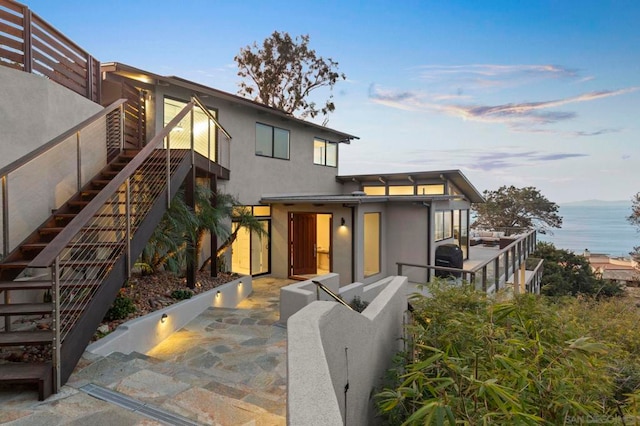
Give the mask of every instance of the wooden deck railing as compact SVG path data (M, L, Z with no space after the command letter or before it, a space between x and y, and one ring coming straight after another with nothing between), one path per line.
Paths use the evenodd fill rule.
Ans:
M33 12L26 6L11 0L0 0L0 65L6 66L27 72L44 76L97 103L101 101L100 78L100 63L88 53Z

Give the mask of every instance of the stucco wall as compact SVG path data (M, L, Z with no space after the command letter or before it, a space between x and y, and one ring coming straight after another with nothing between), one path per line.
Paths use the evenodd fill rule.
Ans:
M18 159L72 127L102 109L100 106L68 89L43 77L0 66L0 168Z
M387 209L387 255L386 260L388 273L397 273L397 262L410 263L422 265L429 264L428 248L430 239L428 224L430 209L419 204L404 203L400 204L390 204ZM424 274L421 281L426 281L426 272L422 269L416 272Z
M259 204L260 199L263 195L289 193L333 194L340 193L341 185L336 182L337 168L313 165L313 136L335 141L339 138L330 131L306 127L290 120L209 96L201 100L210 108L217 111L219 121L233 138L230 144L230 162L231 177L229 181L219 181L220 190L238 197L241 203L247 205ZM256 156L255 151L255 126L256 122L290 130L290 159L286 160ZM154 97L158 118L163 117L163 97L167 96L188 101L192 92L176 87L156 87ZM158 132L163 126L163 119L155 120L149 116L154 132ZM220 144L225 137L219 132L218 139Z
M360 425L375 424L373 403L370 396L391 364L392 356L402 348L403 320L407 305L405 290L407 277L395 277L363 312L359 314L333 302L314 302L292 316L288 322L288 351L287 355L288 375L287 417L288 425L337 425L341 424ZM348 383L348 390L345 397L345 387Z

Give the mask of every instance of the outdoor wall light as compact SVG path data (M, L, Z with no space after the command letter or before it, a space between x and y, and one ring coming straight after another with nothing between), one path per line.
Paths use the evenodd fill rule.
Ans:
M344 217L342 217L341 220L341 226L344 226L342 227L346 226L346 222Z
M169 316L165 313L163 313L161 317L161 323L165 323L168 317Z

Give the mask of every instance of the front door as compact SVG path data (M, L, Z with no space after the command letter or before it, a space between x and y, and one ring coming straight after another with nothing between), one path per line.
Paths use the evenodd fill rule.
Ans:
M317 248L316 233L317 229L316 220L316 215L308 213L290 213L289 235L290 257L290 275L296 275L317 274Z

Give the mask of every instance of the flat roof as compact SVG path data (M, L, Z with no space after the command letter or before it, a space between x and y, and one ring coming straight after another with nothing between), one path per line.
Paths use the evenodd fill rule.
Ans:
M155 86L168 84L185 88L198 93L219 98L231 102L249 107L281 117L295 122L299 124L335 134L338 138L338 143L349 143L353 139L359 139L359 137L297 118L283 111L246 98L216 89L188 80L175 76L163 76L150 72L125 64L117 62L106 62L101 64L101 71L115 74L144 83Z
M351 175L341 175L336 178L340 183L353 182L368 183L393 182L395 183L399 181L414 182L421 180L447 180L452 182L465 196L471 203L484 203L485 201L481 193L477 190L460 170L443 170L441 171L426 171L395 173Z

